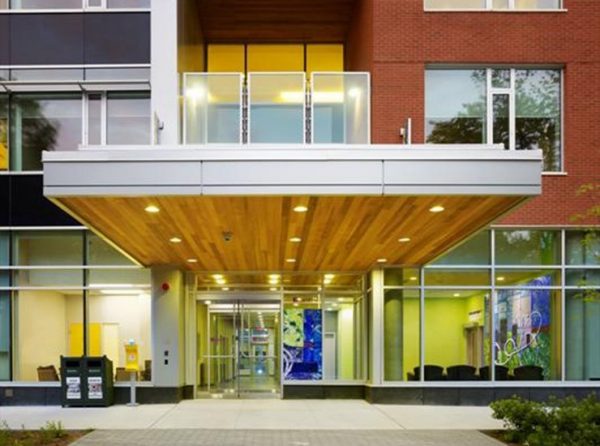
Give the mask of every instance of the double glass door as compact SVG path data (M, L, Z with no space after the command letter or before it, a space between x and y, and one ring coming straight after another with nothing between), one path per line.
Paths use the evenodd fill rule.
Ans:
M254 397L280 397L280 305L278 301L219 300L214 302L208 301L203 302L206 318L206 339L204 353L200 366L200 388L213 397L233 398Z

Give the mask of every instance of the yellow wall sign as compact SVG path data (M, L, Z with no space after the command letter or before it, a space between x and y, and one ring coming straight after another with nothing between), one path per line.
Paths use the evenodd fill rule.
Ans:
M138 344L125 344L126 361L125 366L126 371L131 372L135 372L139 371L138 350Z

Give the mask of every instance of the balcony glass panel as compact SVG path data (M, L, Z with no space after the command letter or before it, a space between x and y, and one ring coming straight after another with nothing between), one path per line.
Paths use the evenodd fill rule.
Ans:
M312 138L315 143L369 144L369 78L367 73L322 73L313 73L311 82L312 86L312 101L313 105Z
M305 113L305 73L250 73L248 89L249 99L249 143L304 143L305 139L304 117Z
M225 74L200 73L196 74L187 74L185 78L185 125L184 136L186 144L227 143L241 143L241 119L242 75L238 73Z

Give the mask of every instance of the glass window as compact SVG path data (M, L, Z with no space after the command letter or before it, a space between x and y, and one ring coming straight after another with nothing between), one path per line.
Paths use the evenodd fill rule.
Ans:
M499 268L495 270L496 276L496 286L516 286L520 285L533 286L561 286L561 275L559 269L552 270L540 269L501 269Z
M428 9L484 9L486 6L486 0L425 0L425 8Z
M88 354L95 356L105 355L112 360L117 381L129 381L130 377L129 373L125 372L125 352L124 345L132 340L138 345L139 353L139 369L138 380L150 381L152 352L151 339L151 298L148 290L136 289L125 289L121 290L109 288L91 291L88 296Z
M82 0L11 0L11 9L82 9Z
M561 0L515 0L515 9L557 9L561 8Z
M435 69L426 71L425 87L426 113L426 143L470 143L479 144L485 142L486 102L486 79L485 70L440 70Z
M8 140L8 95L0 94L0 170L8 170L9 163Z
M419 290L402 289L384 290L384 381L419 381L420 356L420 305Z
M488 286L490 282L490 270L486 268L478 269L453 269L425 268L425 286Z
M13 264L18 265L36 266L63 265L74 266L83 264L83 231L23 231L15 234L14 241Z
M600 236L597 231L566 231L566 263L569 265L600 265Z
M249 73L249 143L303 143L305 138L304 129L305 95L305 78L304 73Z
M510 105L510 94L492 94L493 132L493 144L503 144L506 150L510 148L510 112L509 113Z
M85 80L143 80L150 79L150 68L87 68L85 71Z
M107 144L112 145L132 145L137 144L146 145L150 143L151 125L150 100L150 94L145 92L133 93L118 93L108 93L107 100Z
M10 305L10 291L0 291L0 381L10 380L11 342L11 337L10 322L11 318ZM8 233L0 233L0 266L5 267L10 265L10 238ZM0 287L6 287L10 286L10 274L8 270L0 270Z
M80 94L60 93L62 94L13 94L10 117L11 165L12 170L42 170L41 151L46 150L77 150L81 144L82 130L82 110Z
M102 265L133 265L134 263L128 258L97 235L92 233L87 233L87 256L88 254L87 264L95 266Z
M76 80L83 80L83 69L12 69L10 73L11 80L16 81L43 81Z
M394 268L384 269L384 286L397 286L414 287L420 285L420 273L418 268L406 268L402 269Z
M102 117L103 97L102 93L90 93L87 97L87 145L102 145L102 141L103 137L102 132Z
M516 70L515 76L516 108L516 150L542 150L544 154L544 171L560 171L561 165L561 70Z
M442 256L432 263L434 265L489 265L491 261L490 248L490 231L482 231Z
M496 257L496 263L500 265L556 265L560 264L560 232L556 231L534 230L497 230L495 243Z
M442 380L457 381L471 381L479 379L480 375L485 379L490 379L489 367L491 360L491 348L490 327L488 314L490 310L490 293L486 290L453 290L426 290L425 295L425 381L438 381Z
M600 286L600 269L572 269L570 268L566 270L566 285L571 286Z
M58 381L60 377L60 355L79 356L83 355L83 297L81 291L56 290L32 291L21 290L15 293L14 304L14 329L15 335L14 350L14 380L19 381Z
M573 290L566 292L566 323L565 329L566 379L579 381L600 380L600 348L598 348L598 339L600 339L600 301L596 299L588 300L582 292Z
M88 283L91 288L97 289L114 288L118 290L132 289L136 290L141 287L147 287L150 283L150 269L103 269L90 269L88 272Z
M540 288L536 289L520 290L497 290L497 302L494 307L496 364L506 368L508 372L515 380L524 381L559 380L561 375L561 320L560 291Z
M107 0L107 4L108 8L116 9L123 8L150 8L150 4L151 0Z

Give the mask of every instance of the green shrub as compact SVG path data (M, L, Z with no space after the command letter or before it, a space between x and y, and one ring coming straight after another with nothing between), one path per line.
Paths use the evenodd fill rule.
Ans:
M6 446L10 444L10 432L8 424L6 421L0 421L0 446Z
M552 398L545 404L528 401L518 397L497 401L491 404L494 418L502 420L506 429L505 437L506 441L536 446L600 446L600 403L593 395L580 401L572 397L561 399Z
M64 437L66 433L60 421L48 421L45 426L40 429L41 435L41 439L43 443L49 443L54 440Z

